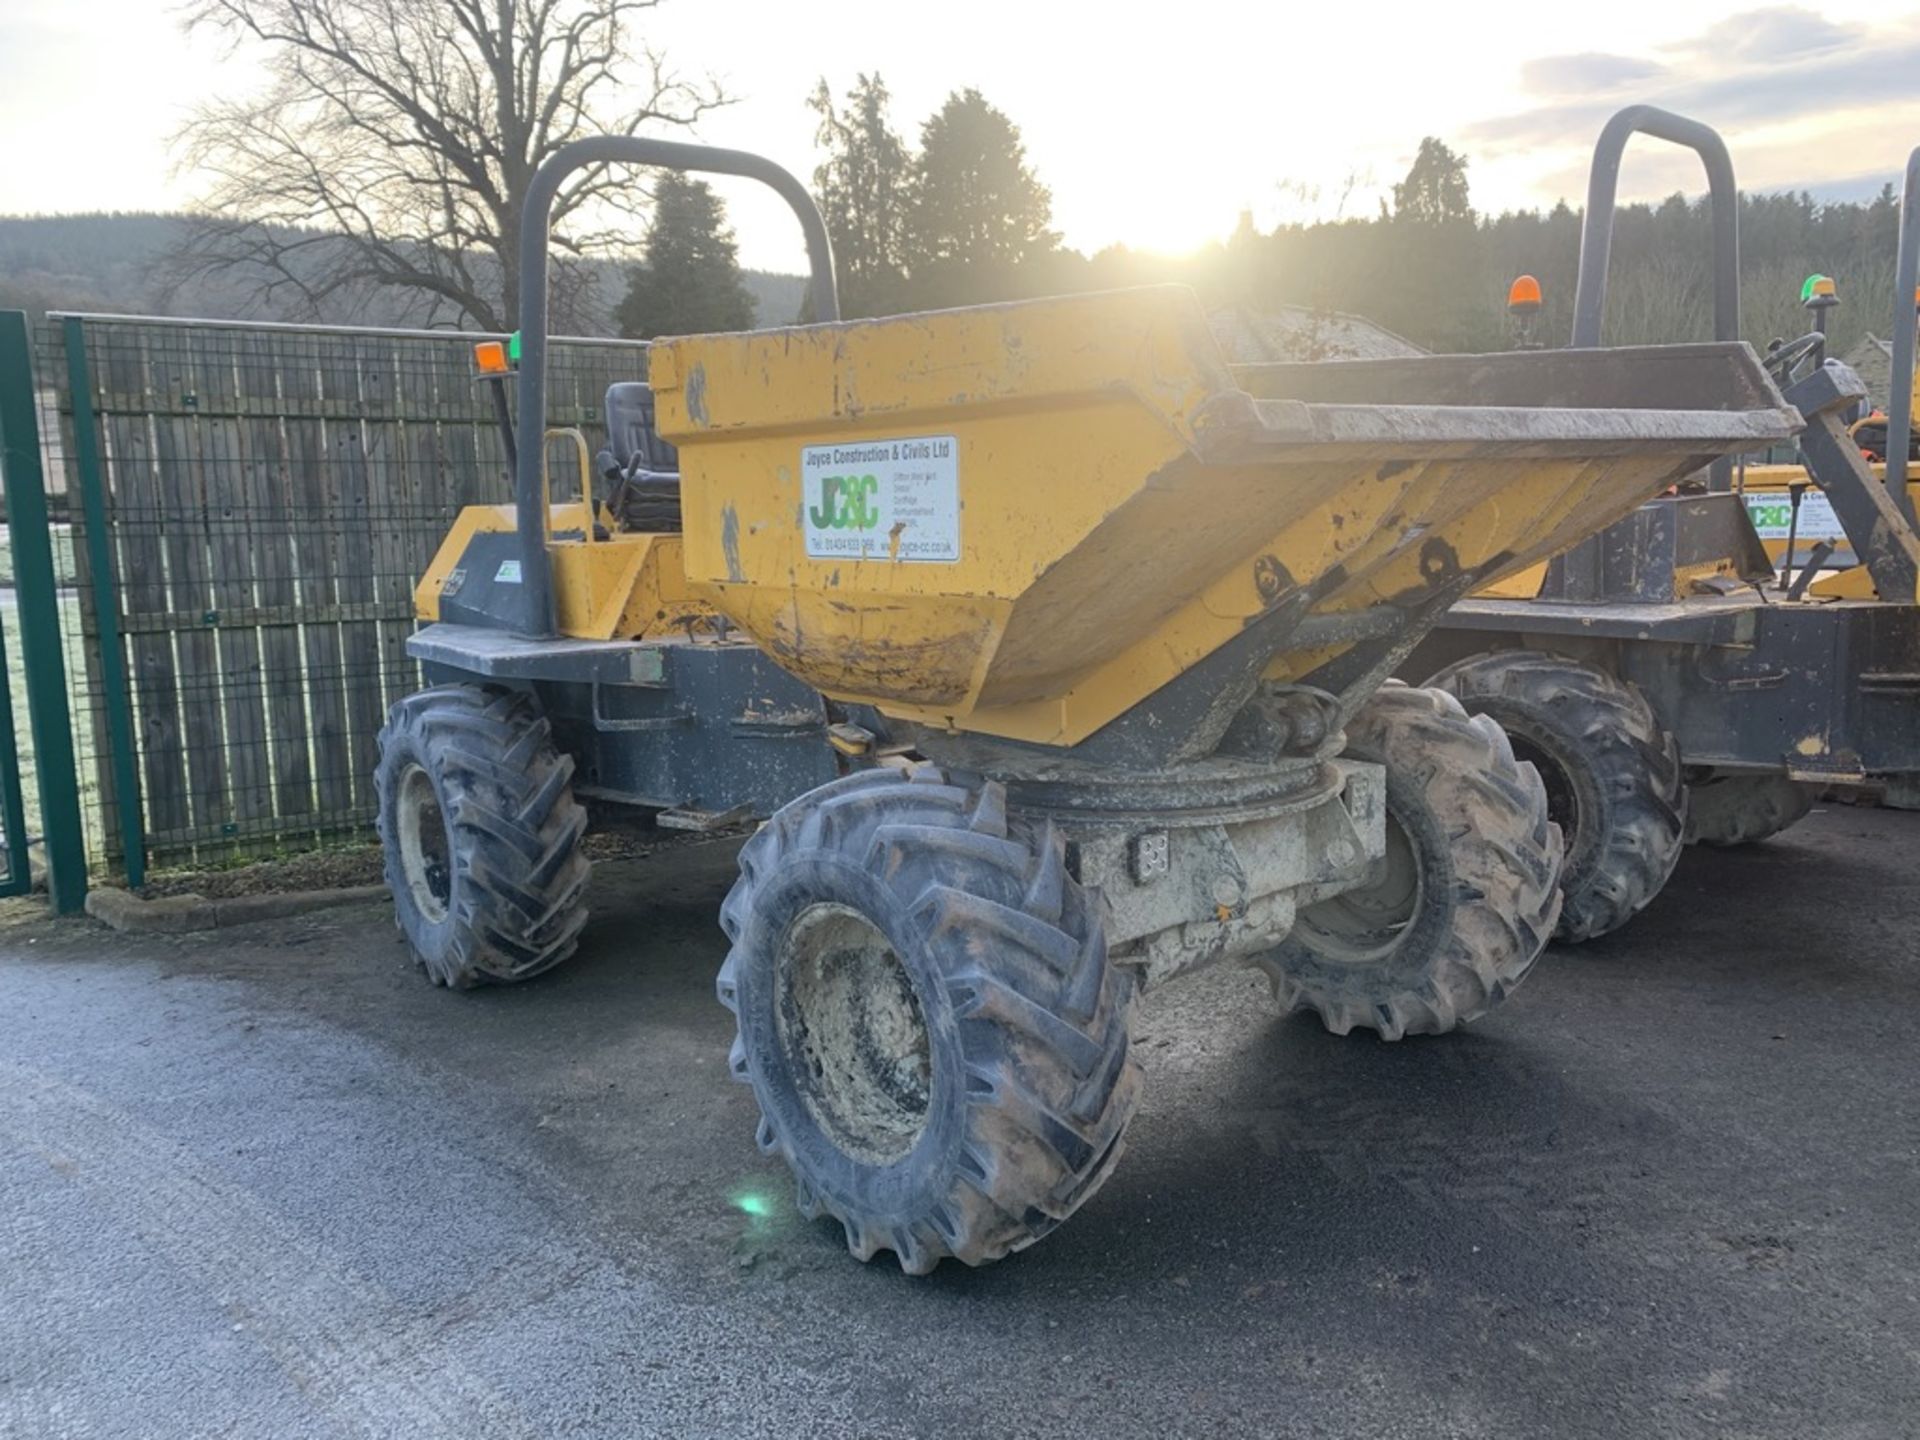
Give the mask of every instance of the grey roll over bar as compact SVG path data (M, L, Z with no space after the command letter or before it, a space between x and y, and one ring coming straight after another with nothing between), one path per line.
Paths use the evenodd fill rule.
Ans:
M597 164L621 163L673 170L738 176L766 183L786 201L800 222L809 256L811 309L816 322L836 322L839 312L830 241L825 224L811 196L795 177L775 163L747 152L632 136L600 136L570 142L550 157L536 170L524 205L520 234L518 327L522 338L517 387L520 434L528 438L514 457L516 518L524 606L518 630L529 637L546 638L556 632L543 502L541 435L545 434L549 264L548 233L552 208L564 179L580 169Z
M1646 134L1693 150L1701 157L1708 178L1713 234L1715 340L1738 341L1740 324L1738 197L1731 160L1723 140L1710 126L1652 106L1636 105L1616 113L1603 130L1594 151L1581 238L1572 347L1593 348L1600 346L1620 167L1628 140L1635 134Z
M1897 509L1911 522L1916 518L1907 487L1913 416L1912 395L1916 355L1916 330L1920 328L1916 289L1920 289L1920 203L1920 147L1908 156L1901 205L1895 284L1895 311L1892 334L1892 371L1887 410L1888 425L1886 485Z
M1708 180L1712 228L1715 334L1716 341L1740 340L1738 194L1730 155L1720 135L1708 125L1653 106L1637 105L1620 110L1608 121L1594 149L1582 230L1571 342L1574 348L1598 348L1601 343L1619 173L1627 143L1634 134L1644 134L1694 150L1702 160ZM1731 489L1732 463L1722 458L1711 466L1711 490Z

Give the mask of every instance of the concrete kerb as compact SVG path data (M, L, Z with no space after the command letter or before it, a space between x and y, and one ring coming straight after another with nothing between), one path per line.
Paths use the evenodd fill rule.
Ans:
M390 893L384 883L310 891L262 894L211 899L191 893L146 899L120 888L92 888L88 893L85 905L86 913L117 931L176 934L196 932L300 915L311 911L383 899Z

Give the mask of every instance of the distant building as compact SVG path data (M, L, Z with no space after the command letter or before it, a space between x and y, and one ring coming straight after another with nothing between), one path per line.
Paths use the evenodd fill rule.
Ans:
M1417 356L1427 353L1418 346L1364 318L1344 313L1289 306L1259 312L1241 305L1214 310L1208 318L1213 335L1232 363L1337 359L1379 359Z
M1848 353L1840 358L1858 374L1867 388L1870 404L1875 408L1885 410L1890 394L1892 362L1891 341L1881 339L1869 333L1862 338Z

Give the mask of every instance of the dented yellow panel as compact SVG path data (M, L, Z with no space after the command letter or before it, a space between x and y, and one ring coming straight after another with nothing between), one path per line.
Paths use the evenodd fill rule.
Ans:
M682 536L675 534L616 536L616 541L638 541L646 546L645 560L638 568L614 627L606 637L595 636L583 638L660 638L712 627L719 615L707 602L691 594L686 580Z
M585 639L646 638L683 632L689 627L711 625L717 612L688 591L679 534L620 533L590 542L578 537L584 534L586 509L578 502L553 505L550 523L556 535L547 545L552 567L557 625L564 636ZM440 620L440 595L475 534L510 533L515 529L515 510L510 504L464 507L414 591L415 617L426 624Z

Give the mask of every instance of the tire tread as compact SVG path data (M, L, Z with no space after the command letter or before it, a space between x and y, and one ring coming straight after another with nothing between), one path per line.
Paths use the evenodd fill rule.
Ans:
M1688 803L1677 744L1636 687L1592 666L1548 652L1504 651L1470 657L1442 670L1427 683L1456 695L1467 709L1525 735L1530 730L1547 732L1587 771L1600 812L1583 820L1590 833L1571 837L1563 887L1565 898L1554 938L1575 944L1617 930L1654 899L1669 879L1681 853Z
M1418 783L1426 803L1450 836L1453 881L1451 918L1413 980L1368 964L1323 966L1300 930L1257 962L1269 977L1280 1009L1314 1012L1334 1035L1367 1028L1389 1042L1415 1034L1442 1034L1485 1015L1525 978L1538 958L1559 914L1560 831L1548 818L1545 790L1531 765L1516 760L1504 730L1486 717L1470 716L1450 692L1390 683L1370 698L1347 728L1351 749Z
M930 947L945 947L944 976L965 1050L967 1137L939 1201L919 1216L868 1215L801 1172L794 1147L775 1125L774 1148L794 1170L802 1213L831 1214L842 1223L850 1252L863 1259L889 1249L908 1273L927 1273L945 1256L979 1266L1026 1247L1062 1221L1093 1193L1117 1160L1141 1087L1128 1029L1133 980L1108 962L1096 923L1066 876L1061 838L1051 825L1032 826L1008 817L1003 787L919 764L910 770L864 771L801 797L773 817L742 850L741 872L721 911L731 943L716 990L739 1024L739 967L753 963L755 897L782 865L823 849L858 861L902 900ZM758 1086L743 1034L736 1037L731 1068L735 1079Z
M453 683L421 690L394 704L379 737L381 762L376 772L379 832L385 852L385 880L398 898L406 885L392 818L395 785L409 760L436 774L452 836L450 860L457 868L452 939L442 952L429 956L408 928L406 910L396 903L396 919L435 982L457 989L490 982L516 982L550 970L573 954L587 919L585 893L592 866L579 849L588 815L572 794L573 761L553 746L550 724L527 693Z

